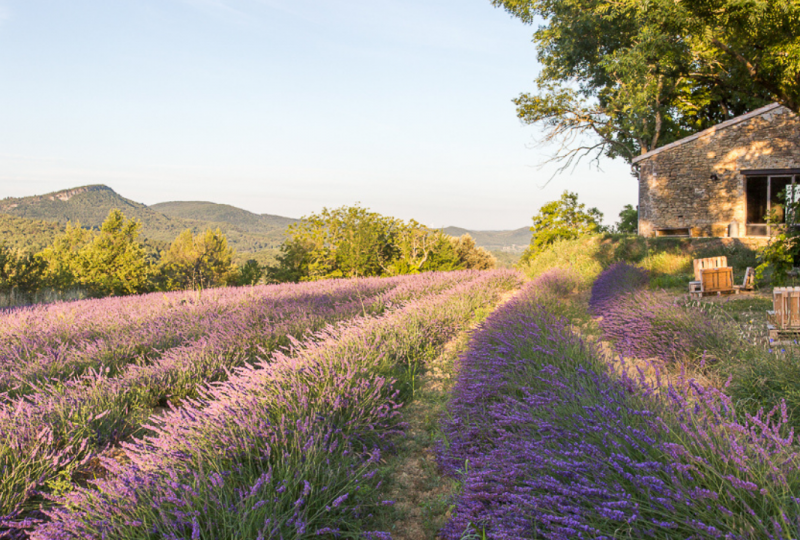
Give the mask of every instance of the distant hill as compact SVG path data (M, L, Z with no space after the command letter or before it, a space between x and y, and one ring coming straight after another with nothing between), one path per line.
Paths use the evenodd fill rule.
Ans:
M296 220L275 216L261 216L230 206L211 203L160 203L161 210L124 198L109 187L102 185L90 185L41 195L19 198L7 198L0 200L0 215L5 214L22 218L58 223L62 227L69 221L78 222L85 228L99 228L111 209L118 208L129 218L134 218L142 222L142 235L157 244L170 243L184 230L191 229L196 233L209 228L222 230L226 235L230 244L240 255L239 259L254 258L263 263L272 262L283 239L286 225Z
M7 198L0 200L0 242L36 252L50 243L69 221L76 222L87 228L99 228L111 209L118 208L129 218L134 218L142 222L142 235L153 249L162 249L174 240L183 230L190 229L197 233L209 228L218 228L227 236L229 243L239 254L239 261L254 258L263 264L274 262L279 247L285 237L286 228L298 220L291 218L250 212L230 205L199 201L164 202L150 206L127 199L105 185L89 185L46 194L19 198ZM507 231L473 231L457 227L446 227L444 233L455 236L470 234L479 246L507 254L520 253L529 245L531 234L528 227Z
M278 230L282 230L299 220L295 219L267 214L256 214L230 205L199 201L178 201L154 204L149 207L170 217L192 220L199 220L209 222L226 223L236 227L245 232L260 234L268 234Z
M0 212L20 217L59 223L63 226L69 221L74 223L78 222L85 228L99 228L111 209L119 208L127 218L134 218L142 222L142 235L152 239L170 243L180 232L189 227L183 222L166 216L151 209L146 205L132 201L121 196L105 185L90 185L56 192L21 198L7 198L0 200Z
M442 229L447 234L453 236L461 236L468 233L475 241L478 246L483 247L491 251L501 251L515 253L520 253L529 246L532 234L529 227L523 227L515 230L497 231L474 231L452 226Z

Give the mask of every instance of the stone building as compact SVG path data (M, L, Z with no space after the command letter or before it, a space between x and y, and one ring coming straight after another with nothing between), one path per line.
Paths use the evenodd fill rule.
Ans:
M633 161L639 173L639 234L645 236L768 236L775 230L767 224L766 216L772 211L778 220L800 222L784 209L787 203L800 200L800 117L779 104L771 104L637 157Z

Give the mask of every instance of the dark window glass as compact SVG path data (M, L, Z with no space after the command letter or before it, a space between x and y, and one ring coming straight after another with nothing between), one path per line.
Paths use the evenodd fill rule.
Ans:
M791 201L791 177L772 177L770 189L770 210L774 216L777 223L786 223L787 194Z
M762 224L766 223L766 219L768 202L768 177L748 177L746 181L746 190L747 224Z

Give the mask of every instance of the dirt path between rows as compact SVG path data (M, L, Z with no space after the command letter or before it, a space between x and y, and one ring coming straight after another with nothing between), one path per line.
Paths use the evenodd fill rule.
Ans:
M466 350L472 331L479 325L477 321L469 330L463 332L446 344L442 353L426 366L425 373L419 378L417 396L405 411L404 420L409 426L405 439L399 443L397 462L392 465L389 498L395 501L396 519L392 525L391 533L394 540L432 540L437 537L437 533L450 517L452 501L456 493L457 481L440 474L434 453L435 447L441 436L440 422L457 376L457 357ZM521 289L516 289L503 294L495 305L495 310L510 300Z

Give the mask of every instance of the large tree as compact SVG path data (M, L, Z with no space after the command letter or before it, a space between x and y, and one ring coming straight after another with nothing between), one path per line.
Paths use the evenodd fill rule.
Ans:
M538 92L521 94L515 101L519 117L525 122L545 126L545 140L560 144L556 157L565 167L582 157L619 156L626 160L772 101L778 101L798 112L798 45L800 6L792 0L491 0L526 23L542 22L534 34L542 69L536 80Z
M744 76L731 79L730 83L744 90L754 87L769 94L770 98L800 114L800 3L796 0L683 0L682 3L692 16L687 27L692 31L694 50L718 81L727 79L727 71Z

